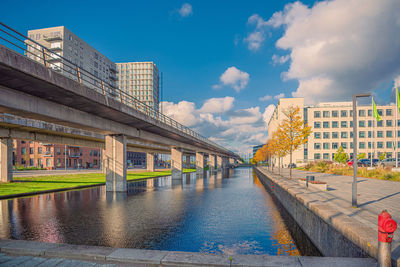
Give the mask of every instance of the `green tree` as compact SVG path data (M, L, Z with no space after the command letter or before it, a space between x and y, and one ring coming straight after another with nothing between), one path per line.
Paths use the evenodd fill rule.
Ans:
M345 164L347 162L348 158L348 157L347 153L345 153L343 148L344 147L340 146L336 153L334 155L334 160L339 163Z
M382 153L381 153L379 157L380 162L381 161L385 159L386 157L386 152Z
M365 159L366 158L366 154L365 153L361 153L357 155L357 159Z

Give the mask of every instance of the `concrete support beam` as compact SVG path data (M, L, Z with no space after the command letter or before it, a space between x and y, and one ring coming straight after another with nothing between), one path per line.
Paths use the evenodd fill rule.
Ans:
M197 152L196 155L196 171L198 174L202 174L204 171L204 154L200 152Z
M8 182L12 181L13 153L13 145L12 138L6 137L8 138L0 138L0 176L1 182Z
M221 170L223 166L223 158L221 156L217 156L217 170Z
M102 151L102 161L101 165L102 164L101 168L103 173L106 174L107 166L108 168L107 162L108 164L107 160L106 151L104 148Z
M212 154L209 154L209 168L210 170L214 170L216 166L216 156Z
M152 153L146 153L146 159L147 167L147 171L152 172L156 171L155 170L154 158L154 154Z
M127 192L126 163L126 136L122 135L110 135L105 137L106 141L105 149L106 159L106 191L111 192Z
M171 148L171 171L172 179L180 179L182 178L183 170L183 163L182 159L183 155L182 151L178 148Z

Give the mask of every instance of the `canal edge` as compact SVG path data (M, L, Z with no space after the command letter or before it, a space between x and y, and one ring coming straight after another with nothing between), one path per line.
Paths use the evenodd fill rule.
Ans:
M313 243L320 251L324 256L337 257L372 257L377 259L378 251L377 230L364 225L357 220L350 217L344 214L333 206L326 203L327 199L317 199L309 195L306 189L298 184L295 180L291 180L271 173L258 167L253 167L256 174L264 186L276 196L279 201ZM392 259L393 266L400 267L400 247L393 248Z

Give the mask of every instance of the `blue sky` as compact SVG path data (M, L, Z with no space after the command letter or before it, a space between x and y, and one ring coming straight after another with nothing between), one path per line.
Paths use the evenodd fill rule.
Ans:
M313 104L320 101L349 100L353 92L375 90L377 103L392 102L391 92L393 82L400 73L399 54L400 49L399 23L395 14L400 12L397 0L378 1L365 0L301 1L155 1L27 1L19 2L2 0L1 20L24 34L31 29L64 25L91 45L115 62L151 60L155 61L164 77L164 87L163 100L168 102L163 108L166 113L210 138L237 151L244 152L267 139L265 123L278 100L273 96L304 96L307 103Z

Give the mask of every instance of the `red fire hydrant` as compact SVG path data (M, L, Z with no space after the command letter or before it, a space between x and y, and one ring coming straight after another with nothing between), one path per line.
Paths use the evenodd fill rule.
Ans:
M391 265L391 243L393 238L393 234L397 228L397 223L393 220L391 215L385 210L384 210L379 214L378 219L378 260L379 266L390 267Z

